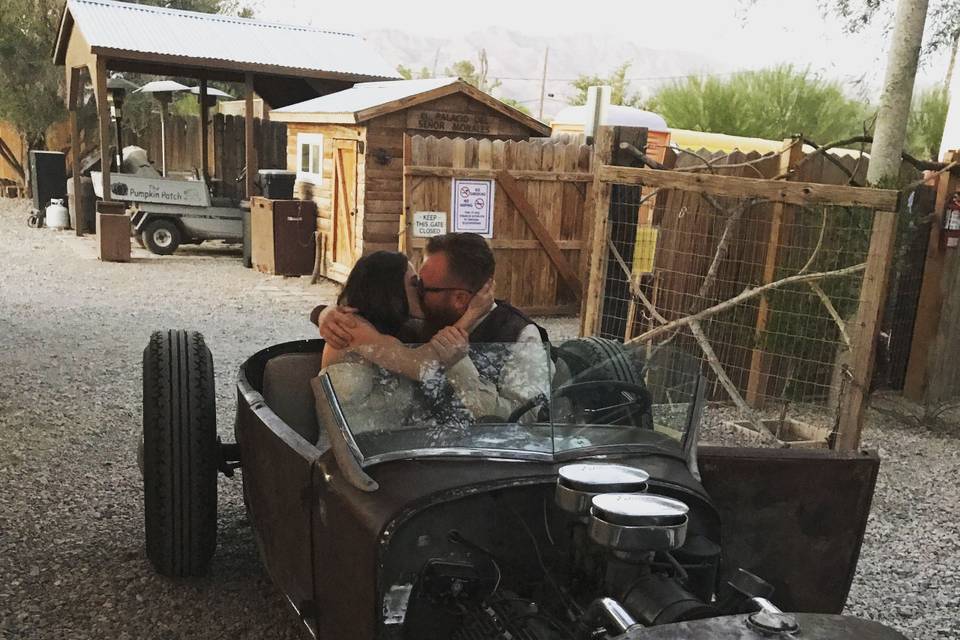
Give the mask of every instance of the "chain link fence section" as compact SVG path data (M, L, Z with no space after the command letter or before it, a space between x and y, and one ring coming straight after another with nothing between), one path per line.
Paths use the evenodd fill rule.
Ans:
M875 212L867 207L787 204L754 197L724 197L684 190L614 182L611 187L605 274L596 333L604 338L645 343L649 357L666 379L672 370L688 372L691 362L698 362L708 381L707 398L716 406L731 405L750 417L755 427L762 420L808 424L829 433L835 431L843 397L851 383L851 353ZM762 163L770 160L736 154L725 159L730 163ZM658 385L669 389L668 379ZM766 286L762 294L749 294Z

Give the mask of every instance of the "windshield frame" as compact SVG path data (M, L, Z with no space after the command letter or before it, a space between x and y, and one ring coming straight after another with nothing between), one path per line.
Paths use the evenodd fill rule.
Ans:
M696 441L699 434L699 425L705 403L705 378L701 375L697 377L694 397L688 408L684 437L679 441L666 440L671 446L661 446L651 443L629 443L607 444L574 448L550 452L531 451L491 447L439 447L404 449L365 456L348 424L345 414L328 373L324 372L319 376L334 419L335 435L326 430L328 437L339 436L345 444L352 458L362 470L386 462L432 458L469 458L557 463L587 458L627 455L632 454L664 455L682 460L690 466L693 472L696 468Z

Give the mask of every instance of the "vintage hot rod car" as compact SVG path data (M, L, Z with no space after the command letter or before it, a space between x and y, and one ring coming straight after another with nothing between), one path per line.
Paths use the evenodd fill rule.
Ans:
M593 337L523 353L524 374L511 382L512 412L479 415L440 368L417 385L362 362L363 376L319 374L322 340L283 343L256 353L239 368L236 444L222 444L216 434L212 357L199 333L182 331L154 332L144 354L143 457L147 556L160 573L179 577L203 572L216 547L216 474L242 467L243 495L266 569L310 635L326 640L637 639L709 639L798 638L894 640L904 636L879 624L841 615L861 545L879 463L875 454L789 449L697 448L705 385L696 366L664 350L650 353ZM469 356L481 378L495 385L507 358L521 358L513 345L472 345Z

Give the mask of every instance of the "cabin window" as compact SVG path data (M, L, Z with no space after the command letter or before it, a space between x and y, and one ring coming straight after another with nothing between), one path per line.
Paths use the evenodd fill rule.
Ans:
M299 133L297 137L298 157L297 180L318 185L322 183L323 150L323 134L316 134Z

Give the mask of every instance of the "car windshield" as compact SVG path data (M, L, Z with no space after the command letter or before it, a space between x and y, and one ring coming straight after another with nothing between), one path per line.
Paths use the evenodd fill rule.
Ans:
M500 343L470 344L468 355L451 365L441 364L431 346L407 345L412 351L402 355L407 374L395 373L360 356L325 368L340 421L340 432L363 465L394 458L434 455L490 455L506 457L546 458L646 447L678 451L693 418L700 363L671 351L649 352L645 346L628 346L589 338L554 346L538 343ZM410 362L416 362L417 378L411 377Z

